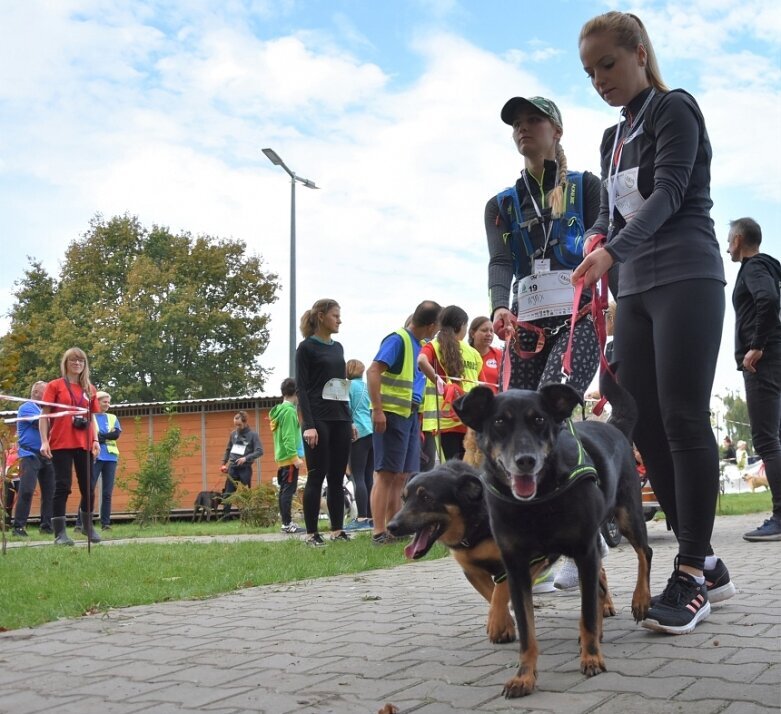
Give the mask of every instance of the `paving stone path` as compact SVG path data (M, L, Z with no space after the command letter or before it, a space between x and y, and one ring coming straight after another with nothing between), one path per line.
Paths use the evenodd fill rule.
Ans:
M762 515L718 517L713 545L726 562L739 591L735 598L714 607L711 616L690 635L672 637L649 632L634 624L629 609L636 563L632 549L622 543L605 562L618 615L605 621L604 645L608 671L589 680L579 673L578 636L579 597L561 594L537 596L536 619L540 648L538 690L526 699L504 700L499 692L517 664L517 644L491 645L484 634L486 607L450 558L406 564L387 570L281 586L258 587L210 599L135 607L0 634L0 713L136 714L265 712L269 714L374 714L385 703L394 703L402 714L456 714L478 712L630 713L743 714L781 711L781 543L749 544L740 535L762 522ZM648 525L654 552L652 591L660 592L673 565L674 539L661 522Z

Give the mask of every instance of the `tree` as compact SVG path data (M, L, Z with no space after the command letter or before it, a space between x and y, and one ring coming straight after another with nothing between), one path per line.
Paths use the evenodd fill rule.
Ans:
M46 336L53 317L53 307L56 290L55 280L47 273L40 262L30 259L30 267L24 272L24 277L15 283L14 295L16 300L9 313L11 320L11 331L0 339L0 388L21 395L28 395L31 384L36 380L50 378L51 352L47 350Z
M268 315L262 310L277 299L277 274L264 272L261 258L248 255L244 241L171 233L166 227L143 228L137 218L126 215L106 220L96 215L84 236L68 245L59 280L51 279L35 261L18 284L9 333L0 339L0 366L2 373L12 375L6 387L24 395L35 378L50 378L57 373L58 356L71 345L80 345L90 356L93 382L121 401L163 401L173 393L179 398L201 398L254 393L263 388L265 372L259 360L268 345Z
M729 435L734 444L743 439L751 448L752 444L750 424L748 414L748 409L746 401L741 397L739 393L731 391L721 398L725 408L725 413L723 418L726 430L726 435Z

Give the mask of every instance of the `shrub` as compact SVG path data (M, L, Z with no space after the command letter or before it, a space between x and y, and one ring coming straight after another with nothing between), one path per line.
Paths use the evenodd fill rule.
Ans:
M267 527L272 525L276 522L278 514L278 499L276 490L273 485L261 483L254 487L249 487L238 482L235 492L225 497L223 501L239 509L241 524L258 527Z
M136 452L136 456L139 468L132 483L122 484L131 493L130 508L137 513L136 520L139 525L168 521L178 493L178 478L175 473L174 462L189 442L182 439L180 428L170 423L161 440L155 443L151 440L140 440Z

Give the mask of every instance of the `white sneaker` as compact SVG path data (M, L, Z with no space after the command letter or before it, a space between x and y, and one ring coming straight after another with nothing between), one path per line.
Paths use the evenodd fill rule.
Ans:
M574 560L568 557L562 557L562 562L557 571L553 582L555 589L562 590L570 590L579 586L579 575L577 566Z
M600 546L600 554L603 561L606 558L610 551L610 549L605 539L601 533L599 534Z
M533 581L532 594L541 594L553 592L555 591L554 580L554 576L552 568L549 568L544 571Z
M305 531L305 529L301 527L297 524L292 521L288 524L282 526L282 531L291 534L301 533Z

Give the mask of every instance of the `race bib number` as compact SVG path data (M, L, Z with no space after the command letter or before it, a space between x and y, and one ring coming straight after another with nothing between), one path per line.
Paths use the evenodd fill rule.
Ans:
M349 381L346 379L331 378L324 386L322 392L322 398L325 400L331 400L347 402L349 401Z
M246 449L247 444L238 443L234 443L230 451L230 454L241 456L245 455Z
M518 310L518 319L524 321L531 321L547 317L571 315L573 309L574 289L570 281L571 271L560 271L555 271L531 274L519 281L517 294Z
M646 200L639 192L638 183L638 167L618 172L612 179L615 186L615 207L627 222L635 215L644 204Z

